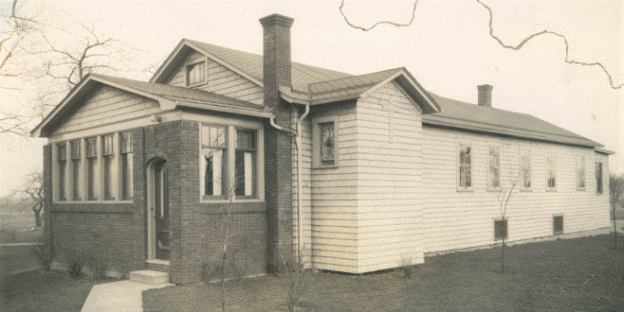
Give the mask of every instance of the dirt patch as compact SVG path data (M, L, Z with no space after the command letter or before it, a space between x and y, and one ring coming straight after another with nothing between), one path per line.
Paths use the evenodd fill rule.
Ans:
M624 237L620 236L619 250L613 250L612 236L606 235L600 236L525 244L508 247L506 251L506 274L500 274L500 248L457 253L427 258L426 263L415 267L411 279L403 279L401 273L393 271L355 276L323 272L315 275L309 289L303 297L298 307L300 311L535 311L624 311ZM220 309L219 284L199 284L144 291L143 298L145 311L214 311ZM228 284L227 303L228 311L286 311L284 280L274 277L261 277Z

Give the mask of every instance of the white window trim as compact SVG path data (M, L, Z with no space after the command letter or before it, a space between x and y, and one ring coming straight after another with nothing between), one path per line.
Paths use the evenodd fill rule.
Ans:
M585 191L587 188L587 171L586 160L585 155L577 155L576 158L576 171L575 173L576 177L575 182L576 180L576 190L579 191ZM583 187L579 186L579 182L581 181L579 173L582 165L584 175L583 173L584 184Z
M557 176L557 158L555 153L551 152L546 155L545 160L545 187L546 191L553 192L557 190L558 181ZM554 187L550 187L548 183L549 177L549 173L548 160L549 156L552 159L553 163L553 170L555 182L555 186Z
M198 149L199 153L197 170L199 171L199 203L225 203L229 202L227 195L210 197L203 195L204 184L201 163L201 151L202 147L201 142L201 125L207 125L222 126L226 127L227 135L226 141L227 169L227 181L234 181L235 177L235 164L236 140L236 129L247 129L256 131L257 156L256 163L256 194L254 198L244 197L246 198L237 198L234 193L234 201L238 203L251 202L264 202L264 129L262 125L258 123L233 120L223 121L211 121L198 121Z
M118 131L65 140L60 140L53 143L52 167L53 179L53 200L54 204L74 204L78 203L99 204L120 204L133 203L134 199L121 199L122 189L121 191L120 160L119 138L121 132L127 132L132 131L132 128ZM113 134L113 147L115 159L113 165L118 167L113 168L113 173L111 179L113 183L111 191L113 192L114 199L106 200L104 197L104 170L103 145L104 136ZM96 137L96 147L98 163L97 166L98 173L97 175L96 188L98 192L98 200L90 200L88 197L88 167L86 151L86 139ZM78 192L80 195L81 200L73 200L73 167L71 155L71 141L80 141L81 147L81 160L79 178L80 178ZM65 185L66 200L62 201L59 200L60 195L57 181L59 177L58 156L58 144L66 143L66 162Z
M488 144L487 157L487 164L486 162L487 170L487 179L486 183L487 187L487 190L491 192L498 192L502 191L501 167L501 146L498 144L490 144L489 146ZM491 186L490 183L491 179L490 166L490 148L496 148L498 151L498 174L499 186Z
M493 220L492 224L493 228L492 227L493 240L496 241L502 241L504 239L503 238L497 238L496 235L496 227L495 225L496 221L506 221L506 235L505 240L509 240L510 235L509 226L509 218L505 217L505 218L500 217L496 217L491 220Z
M183 68L185 84L186 87L195 87L207 84L209 79L208 74L208 58L204 56L199 58L192 61L188 61L184 63ZM189 81L189 74L188 70L189 66L192 66L203 62L204 64L204 75L205 79L206 80L191 84Z
M458 192L470 192L474 191L474 168L474 148L472 142L464 140L458 140L457 147L455 152L456 166L456 187ZM470 162L470 186L461 186L461 155L462 145L466 145L470 147L470 157L471 155Z
M340 144L339 146L340 136L338 119L338 115L330 115L332 116L317 117L312 119L312 123L313 157L313 169L323 169L338 168L339 166ZM320 124L329 122L333 122L334 128L334 164L322 164L320 152L321 152L320 143Z
M519 181L519 187L520 191L531 192L534 185L532 162L532 154L530 148L519 148L519 174L520 172ZM525 188L524 180L523 163L522 159L525 153L528 154L528 170L529 180L530 186Z

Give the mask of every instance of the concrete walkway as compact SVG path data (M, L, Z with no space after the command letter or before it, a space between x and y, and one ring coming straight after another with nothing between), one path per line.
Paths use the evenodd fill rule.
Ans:
M142 291L147 289L160 288L173 285L174 284L167 284L153 285L138 283L127 280L102 284L93 286L85 302L81 311L84 312L107 311L135 311L142 312Z

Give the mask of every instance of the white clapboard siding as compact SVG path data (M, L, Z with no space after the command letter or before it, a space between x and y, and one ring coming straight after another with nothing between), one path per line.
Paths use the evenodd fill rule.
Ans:
M527 190L517 188L510 199L506 215L508 222L508 240L513 241L553 235L553 215L564 215L564 233L591 230L608 225L608 195L596 195L595 161L596 157L593 149L499 137L425 126L423 130L423 212L422 217L424 228L425 252L435 252L495 244L493 224L495 219L502 217L497 195L501 193L487 189L489 146L494 145L500 148L500 165L502 189L509 189L511 176L519 171L520 149L531 151L531 188ZM457 189L458 173L459 142L472 144L472 190L462 191ZM556 166L556 187L554 191L547 190L546 154L554 154ZM585 155L585 166L586 190L577 190L576 183L577 177L576 160L579 155Z
M193 88L195 88L234 98L263 106L263 91L261 87L218 63L208 58L207 61L208 79L208 83ZM166 84L182 87L186 87L186 70L183 64L169 80ZM185 64L201 59L203 55L197 52L190 54Z
M357 107L357 197L358 213L357 217L358 233L358 273L398 267L403 259L416 263L423 262L423 253L421 228L421 199L420 195L422 170L421 115L414 103L410 101L394 83L388 83L365 98L358 100Z
M104 125L123 121L139 117L150 115L161 111L157 102L137 95L108 86L103 86L84 102L84 104L63 123L55 133L60 134Z
M303 195L304 205L302 209L304 213L304 246L311 243L311 264L315 269L332 270L353 273L358 273L357 217L358 219L357 199L356 144L357 140L355 107L351 105L341 107L331 111L329 115L338 116L336 135L338 142L338 168L312 168L312 123L308 117L303 124L303 161L304 165L302 169L304 191ZM293 188L296 187L296 172L293 168ZM297 235L296 220L293 234ZM309 192L304 190L309 186Z

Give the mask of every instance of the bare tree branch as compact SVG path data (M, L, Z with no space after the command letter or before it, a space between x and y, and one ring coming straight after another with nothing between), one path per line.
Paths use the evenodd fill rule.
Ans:
M569 51L570 49L568 41L565 35L546 30L532 34L524 39L516 46L506 44L498 37L494 34L493 21L493 13L491 8L480 0L475 0L489 11L489 35L498 42L501 47L513 50L519 50L528 42L534 38L543 35L548 34L557 36L563 39L566 52L564 60L568 64L592 67L593 66L598 66L608 77L610 87L613 89L621 89L624 85L624 84L616 85L611 74L601 62L584 62L570 59ZM342 0L339 10L345 21L350 27L364 31L369 31L379 25L384 24L392 25L398 27L406 27L412 24L415 18L415 14L418 0L415 1L413 7L412 16L409 22L405 24L402 24L390 21L381 21L376 23L370 27L366 28L361 26L355 25L349 21L343 10L344 4L344 0Z
M415 1L414 4L412 12L412 16L409 22L405 24L389 21L382 21L378 22L371 26L367 28L361 26L355 25L349 21L343 10L343 9L345 2L344 0L342 0L342 1L339 7L339 10L343 17L345 21L350 27L364 31L368 31L373 29L374 28L379 25L386 24L391 25L397 27L406 27L412 24L415 18L415 14L417 6L418 0Z

